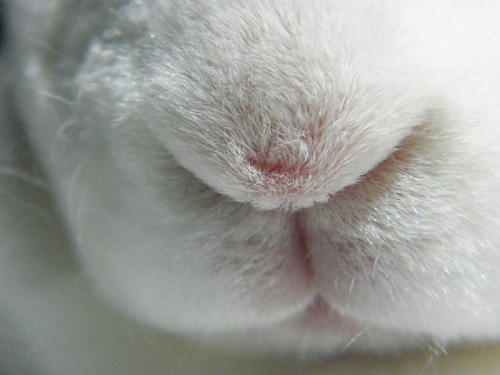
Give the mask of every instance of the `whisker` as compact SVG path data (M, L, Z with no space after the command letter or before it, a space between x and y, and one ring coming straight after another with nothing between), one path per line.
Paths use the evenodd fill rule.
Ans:
M423 375L428 373L430 368L435 368L437 364L437 360L438 360L444 355L448 355L446 349L436 341L434 341L425 347L426 351L425 352L425 362L423 365L419 374Z
M354 342L362 336L368 331L368 327L366 327L363 329L351 338L344 347L341 351L340 353L342 353L346 351L352 346Z
M58 49L43 41L43 39L37 37L30 34L25 33L20 35L20 40L23 42L32 43L39 47L40 47L46 52L51 53L51 54L60 58L64 58L65 60L76 61L74 62L78 61L73 56L61 53Z
M17 178L32 185L36 186L45 190L50 190L49 185L42 179L41 179L19 170L6 167L0 167L0 175Z
M43 91L37 91L37 94L43 95L43 96L48 98L53 99L69 106L71 106L75 103L63 97L49 92Z

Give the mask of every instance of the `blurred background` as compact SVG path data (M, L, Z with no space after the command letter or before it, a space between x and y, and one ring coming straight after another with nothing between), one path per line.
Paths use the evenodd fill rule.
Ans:
M3 39L4 31L3 33L4 24L3 19L4 15L4 11L3 2L4 1L0 0L0 51L3 44Z

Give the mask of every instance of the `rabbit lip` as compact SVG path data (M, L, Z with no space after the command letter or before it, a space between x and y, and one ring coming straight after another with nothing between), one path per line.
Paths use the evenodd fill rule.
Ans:
M331 333L331 330L337 330L339 326L354 328L358 327L353 323L340 314L335 308L330 305L322 295L321 287L316 286L315 273L314 268L312 263L310 250L308 246L308 233L307 229L304 225L304 211L296 211L293 215L296 250L295 255L303 267L304 276L308 281L311 287L312 297L310 302L306 304L305 308L296 318L295 323L299 329L321 333Z
M358 333L363 331L361 326L354 321L344 316L324 300L320 293L318 294L304 310L295 317L293 323L296 328L304 332L316 334L321 336L326 335L338 335L339 331L346 332L350 332L354 336Z
M312 322L319 323L328 323L328 325L340 323L342 319L340 315L327 304L319 293L301 314L298 318L298 322L299 326L303 326L310 327Z
M314 273L312 268L311 259L307 242L307 232L303 225L301 216L303 215L300 211L293 214L293 215L295 243L296 243L296 249L295 254L302 265L304 270L304 274L309 281L312 282L314 278Z

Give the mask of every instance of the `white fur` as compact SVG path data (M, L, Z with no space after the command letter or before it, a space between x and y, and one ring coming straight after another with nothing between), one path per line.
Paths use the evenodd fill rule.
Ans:
M6 322L27 334L30 364L50 375L72 367L76 374L93 373L122 374L124 370L112 369L115 359L131 365L130 373L147 373L139 357L152 358L143 340L152 340L161 352L173 350L171 342L156 341L155 331L205 338L218 345L307 356L337 354L347 348L364 352L392 352L411 348L442 347L463 342L487 342L500 339L500 122L500 8L496 1L322 0L252 0L113 0L101 2L11 0L10 5L9 66L15 75L15 103L36 153L44 165L75 248L79 265L56 250L46 268L36 269L35 249L68 247L64 235L46 223L51 208L34 209L42 216L29 221L46 239L32 235L20 241L26 228L1 228L8 238L16 238L2 248L2 284L10 285L0 294ZM26 199L6 182L1 191L18 197L4 202L5 217L25 218L46 196ZM92 358L100 352L70 349L88 345L100 325L114 343L130 328L129 344L103 345L102 367L92 371ZM152 328L134 328L114 311L115 307ZM26 167L1 161L16 173L2 173L7 179L26 175ZM42 296L22 277L26 272L44 286ZM150 373L176 373L161 360ZM86 280L104 299L92 295ZM50 273L73 265L60 276ZM85 279L76 281L81 268ZM19 179L21 185L34 181ZM131 360L129 351L139 353Z

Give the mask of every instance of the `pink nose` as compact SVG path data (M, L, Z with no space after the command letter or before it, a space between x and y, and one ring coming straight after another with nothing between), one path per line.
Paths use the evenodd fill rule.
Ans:
M269 162L266 160L262 160L250 159L248 163L253 166L259 171L265 175L269 177L279 178L280 175L284 178L299 178L302 176L307 176L309 168L305 165L288 164L282 161L273 162Z
M272 209L276 208L293 209L297 209L310 206L316 202L328 200L327 194L316 186L320 180L317 175L317 171L313 171L306 163L299 164L280 160L271 162L265 159L259 160L253 158L248 160L249 165L253 166L258 174L257 178L249 182L248 186L252 196L251 201L257 207L263 209Z

